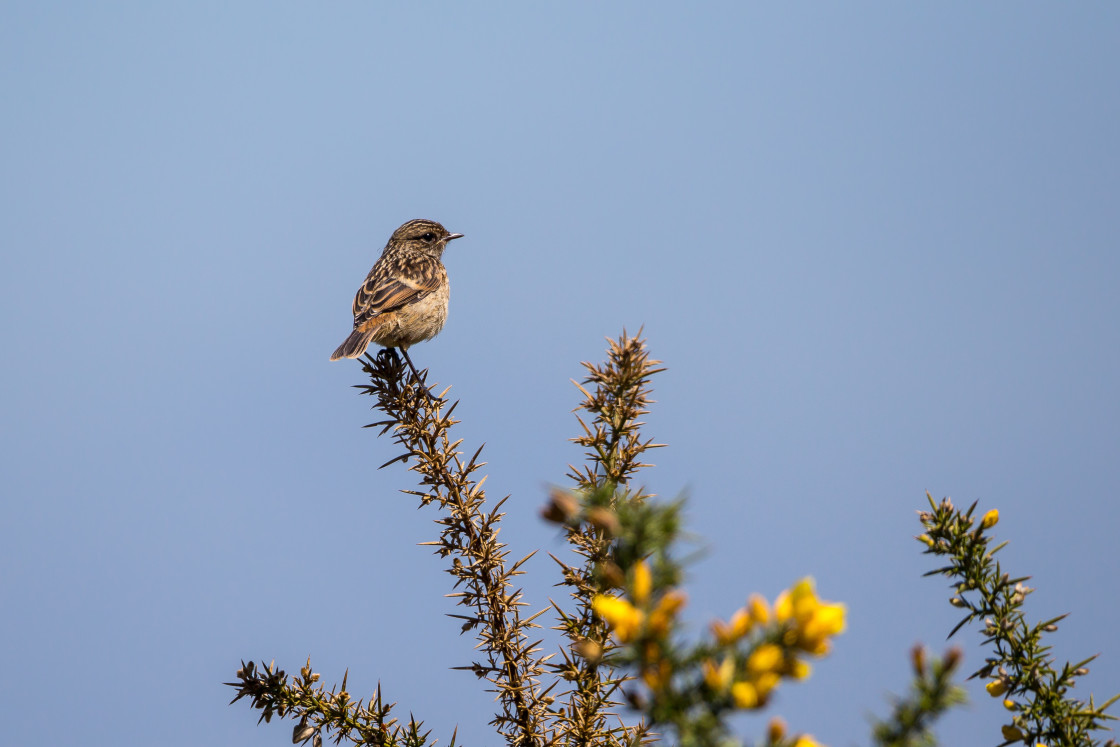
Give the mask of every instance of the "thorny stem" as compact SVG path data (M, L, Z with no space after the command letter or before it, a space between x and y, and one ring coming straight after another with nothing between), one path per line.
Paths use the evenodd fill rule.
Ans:
M583 363L588 374L582 385L576 384L585 397L579 408L594 416L590 424L576 416L585 434L573 440L587 449L588 463L579 468L570 465L569 476L581 491L622 488L614 500L642 501L648 496L640 489L632 493L624 487L637 470L647 465L638 460L645 450L662 446L640 438L640 418L651 404L649 378L664 369L658 368L659 361L651 360L643 340L624 333L616 340L609 340L608 359L602 364ZM622 745L644 740L648 734L645 725L606 727L606 721L615 705L614 695L626 678L601 662L570 655L564 651L564 661L554 668L564 679L575 682L567 697L567 708L558 713L558 727L563 743L580 747L595 744ZM608 629L590 607L591 598L600 590L594 576L596 569L609 555L611 540L601 530L586 524L569 531L567 539L584 559L577 567L560 562L564 581L577 608L573 614L560 613L559 627L576 651L589 640L606 652L612 648Z
M402 491L420 498L422 506L436 501L445 513L437 522L442 526L440 541L424 543L435 546L440 557L455 556L449 572L456 577L458 603L473 609L473 616L459 616L466 620L463 630L475 628L487 661L466 667L492 682L504 709L492 721L512 746L535 747L546 743L545 699L537 680L543 669L526 634L536 615L523 620L518 609L524 605L519 591L510 592L511 579L523 572L518 569L527 558L507 567L505 546L496 540L502 500L488 513L484 513L485 495L481 482L469 477L485 463L478 462L481 448L465 464L457 448L462 441L451 441L449 430L457 421L450 416L456 405L448 405L444 392L435 396L418 373L414 384L401 385L403 369L398 358L385 352L363 360L363 368L372 384L357 387L378 400L375 406L389 417L373 425L384 434L392 430L394 440L405 448L403 453L383 466L399 461L411 461L409 469L419 474L425 491Z
M464 621L462 632L475 629L483 659L466 668L491 682L502 706L491 722L513 747L549 747L555 744L630 747L649 741L651 735L646 726L607 725L618 687L626 678L598 660L586 660L574 652L580 642L595 641L607 652L611 647L608 627L592 611L589 603L602 584L593 577L599 563L610 558L612 540L605 532L589 525L568 535L584 562L574 567L561 564L577 610L569 615L560 610L561 626L574 648L560 651L566 663L548 666L561 678L543 689L538 680L551 656L541 657L526 633L543 611L522 619L522 592L511 590L511 582L531 555L510 565L504 545L496 540L503 500L485 511L484 478L476 480L471 476L485 464L479 461L481 447L466 461L450 436L455 406L445 399L446 391L435 395L405 353L411 379L396 351L384 350L361 361L371 383L356 388L376 398L375 407L388 417L367 427L379 427L381 436L389 432L404 451L381 467L403 460L421 477L421 490L402 491L419 498L422 505L439 504L440 540L429 543L442 558L450 556L457 603L468 608L470 614L452 615ZM650 404L648 378L661 370L649 358L643 342L624 334L611 344L608 361L600 366L585 363L594 393L577 384L586 398L581 408L594 415L589 424L579 420L585 434L574 441L588 448L589 465L570 469L579 489L614 492L612 502L645 500L645 493L624 488L634 473L643 466L637 459L645 450L659 445L639 439L639 418ZM324 730L335 731L334 740L385 747L423 745L428 737L411 718L407 728L389 718L390 705L383 705L380 692L367 705L349 698L344 679L341 690L326 692L308 663L290 683L282 669L250 663L238 671L237 699L249 696L266 721L273 715L298 719L292 739L321 745ZM572 683L566 708L555 708L548 692L561 680Z
M950 637L969 622L984 619L985 644L993 644L995 654L972 676L988 679L988 693L1006 699L1015 714L1004 735L1015 733L1033 742L1055 745L1096 745L1092 732L1105 728L1103 722L1115 719L1104 711L1120 698L1119 695L1098 706L1090 695L1088 703L1067 695L1077 679L1088 672L1085 667L1095 656L1075 664L1058 665L1044 637L1057 630L1057 624L1065 615L1030 625L1023 610L1025 598L1034 590L1024 584L1029 577L1012 578L995 558L1006 542L991 548L989 531L998 521L998 511L990 511L978 522L973 518L976 502L966 510L957 509L948 497L937 503L927 492L930 510L919 512L925 533L918 538L926 547L925 553L944 557L949 563L924 575L943 575L951 579L955 592L949 603L968 612L952 631Z

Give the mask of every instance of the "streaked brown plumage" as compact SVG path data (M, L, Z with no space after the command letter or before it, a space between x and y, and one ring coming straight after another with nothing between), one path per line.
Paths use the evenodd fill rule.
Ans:
M449 296L449 282L441 257L447 243L463 235L451 233L435 221L416 219L403 224L393 234L356 295L353 303L354 329L347 339L331 356L332 361L345 357L356 358L362 355L370 343L406 351L409 346L433 338L442 328L446 320Z

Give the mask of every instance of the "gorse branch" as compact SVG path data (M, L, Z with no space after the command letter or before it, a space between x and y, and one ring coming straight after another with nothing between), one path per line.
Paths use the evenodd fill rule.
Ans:
M1025 739L1030 743L1067 746L1096 745L1091 733L1104 728L1103 721L1115 719L1104 712L1117 698L1097 706L1091 696L1087 703L1067 695L1077 678L1089 672L1085 667L1094 657L1057 668L1043 637L1057 630L1057 624L1064 616L1029 625L1022 609L1027 596L1034 590L1024 584L1030 577L1012 578L994 557L1006 543L990 548L989 531L999 522L999 511L990 509L978 522L973 519L976 503L962 512L947 497L938 503L927 493L931 510L919 513L925 532L917 538L926 546L926 553L945 557L949 564L925 574L948 576L955 591L949 603L967 613L950 635L968 623L983 619L984 642L993 647L993 654L973 676L990 679L985 688L991 697L1002 698L1006 708L1014 714L1011 723L1003 727L1003 736L1007 743Z
M924 647L917 646L913 649L911 658L914 674L911 691L906 697L895 700L890 720L876 723L873 729L875 744L881 747L933 747L936 743L931 730L932 724L949 709L965 702L965 691L951 681L962 656L960 649L953 648L941 659L935 657L929 662Z
M504 544L497 540L503 500L487 510L481 481L473 476L485 464L479 461L481 447L468 460L457 450L461 442L450 437L455 406L420 382L413 382L396 353L385 349L362 362L371 383L356 388L376 399L375 407L388 417L367 427L380 427L382 436L390 431L403 452L385 463L382 468L403 460L419 476L422 489L401 491L418 497L422 506L436 504L440 510L440 539L429 543L441 557L452 559L448 571L455 579L453 595L470 613L460 616L463 632L475 630L482 658L467 668L491 683L502 708L491 721L512 747L540 747L549 742L546 719L550 699L538 682L544 666L527 634L538 614L522 618L522 594L511 586L528 557L511 564ZM309 661L305 671L288 683L283 672L266 666L261 672L251 663L238 671L238 699L251 696L253 706L262 710L265 721L274 714L299 718L294 741L321 740L321 729L334 729L336 742L346 739L363 744L423 744L428 735L419 733L419 721L398 729L386 719L389 709L381 705L380 690L368 708L350 700L344 685L336 695L312 688L319 675L311 673Z
M623 487L638 470L649 465L639 461L646 450L665 446L642 438L640 417L648 413L648 408L652 404L650 382L652 376L665 370L659 367L660 361L651 359L643 339L630 336L624 331L617 341L608 339L608 359L603 364L583 363L588 375L581 384L576 384L585 398L577 409L590 413L593 417L590 424L576 415L584 434L571 440L587 449L588 463L579 468L569 465L569 475L580 490L591 490L606 485Z
M664 370L658 367L659 361L652 360L642 338L628 336L624 331L618 340L610 340L605 364L583 363L588 375L581 384L575 384L585 397L577 410L591 415L590 421L576 415L584 434L572 440L586 449L587 463L579 467L569 466L569 475L578 491L598 496L597 505L592 506L590 521L566 524L566 538L582 561L573 565L554 558L562 569L563 585L568 587L576 610L567 613L556 604L560 629L570 643L554 671L571 686L565 695L568 706L557 713L557 731L562 745L627 745L646 738L644 726L607 725L620 701L615 698L616 690L628 677L617 675L601 658L611 650L608 625L591 608L592 597L612 584L603 578L603 568L608 568L613 538L610 528L613 513L620 504L641 504L648 496L640 489L630 490L627 483L639 469L648 465L640 461L644 452L662 445L641 438L639 418L647 413L651 402L650 377ZM595 511L603 521L595 522Z
M293 729L292 743L312 743L313 747L322 747L322 731L327 729L335 731L335 742L340 744L343 739L356 744L384 747L420 747L427 742L428 732L421 733L422 723L411 719L405 727L389 716L393 706L383 704L380 686L366 705L361 699L354 701L347 692L345 675L341 687L326 691L323 685L316 684L321 677L312 671L310 657L298 676L293 675L289 683L286 672L270 664L258 668L253 662L243 663L237 673L238 681L226 684L239 690L231 703L249 697L252 707L262 711L259 721L270 722L273 715L300 719ZM455 747L453 737L449 747Z
M450 429L457 421L450 416L456 407L440 395L433 394L426 385L402 384L408 377L397 355L385 349L376 356L363 358L363 369L372 383L357 388L376 399L375 407L389 417L368 427L381 427L381 435L390 432L403 453L383 466L399 461L409 462L409 470L418 474L423 490L401 491L419 498L421 505L437 504L440 510L440 540L423 544L434 546L439 556L452 559L448 572L455 578L457 603L471 610L464 618L463 631L475 629L483 659L468 667L493 685L502 708L492 722L511 746L534 747L547 743L546 710L549 700L538 682L544 667L526 633L540 613L522 618L521 609L526 605L519 590L512 590L512 579L524 573L520 568L528 557L509 564L507 549L497 538L502 499L487 512L482 481L472 477L485 463L479 461L481 446L468 460L457 450L462 440L451 440Z

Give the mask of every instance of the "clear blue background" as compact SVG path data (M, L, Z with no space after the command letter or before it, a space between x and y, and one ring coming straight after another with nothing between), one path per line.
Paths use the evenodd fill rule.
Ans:
M444 256L453 282L451 319L440 338L414 349L414 359L462 400L458 433L471 448L485 441L491 497L512 494L502 537L515 553L564 550L537 510L579 452L572 444L580 360L601 360L605 337L641 327L669 371L659 376L647 433L667 443L644 482L659 495L690 494L689 521L708 551L691 572L689 616L697 629L759 590L769 596L811 573L823 597L848 603L850 628L808 682L784 687L765 716L739 719L741 734L756 737L774 712L833 747L868 743L867 719L908 683L908 648L922 640L939 650L958 616L914 539L925 492L1001 509L1006 567L1034 577L1033 619L1073 612L1053 640L1063 659L1103 653L1075 694L1103 698L1120 691L1116 485L1120 484L1120 43L1120 6L1113 3L865 4L416 4L275 2L6 3L0 13L0 330L4 360L0 454L4 742L15 744L287 745L292 722L265 726L223 686L243 658L272 659L294 672L308 655L329 683L350 667L351 692L364 697L377 683L445 744L455 723L466 745L493 745L491 699L469 673L447 671L472 660L472 639L458 637L441 562L416 544L434 537L433 515L396 491L416 484L402 466L376 471L397 450L359 426L378 418L350 386L363 381L356 363L326 361L350 328L349 300L391 231L406 219L430 216L467 235ZM972 683L972 706L949 717L939 730L947 744L996 744L1007 714ZM534 610L558 593L553 563L541 553L524 588ZM969 672L983 661L977 631L960 633Z

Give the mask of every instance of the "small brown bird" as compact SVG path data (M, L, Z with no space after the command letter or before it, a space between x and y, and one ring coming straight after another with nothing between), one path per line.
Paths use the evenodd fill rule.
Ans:
M443 328L447 317L449 296L449 280L440 258L448 242L463 236L446 230L441 224L430 220L419 219L406 222L395 231L357 293L353 303L354 330L331 356L331 360L360 357L371 342L389 348L399 348L411 365L406 352L409 346L432 338Z

